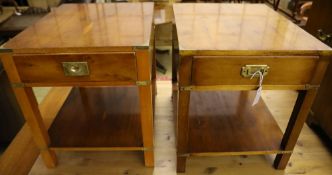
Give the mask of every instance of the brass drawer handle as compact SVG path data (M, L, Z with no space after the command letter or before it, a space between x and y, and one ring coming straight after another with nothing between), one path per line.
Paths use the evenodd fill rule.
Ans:
M85 76L89 75L89 71L88 64L87 62L62 62L63 69L64 71L64 75L67 76Z
M255 72L260 71L264 77L265 76L268 74L268 71L270 67L267 65L246 65L241 68L241 75L246 78L251 78ZM259 77L259 74L255 74L255 77Z

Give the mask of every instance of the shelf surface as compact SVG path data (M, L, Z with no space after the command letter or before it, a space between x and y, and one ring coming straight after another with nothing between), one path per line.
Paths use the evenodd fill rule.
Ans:
M265 154L281 152L279 148L283 134L267 107L262 99L253 108L251 105L256 93L252 91L230 91L216 92L212 91L206 92L196 92L191 92L189 119L189 152L192 153L227 152L230 154L238 154L238 152L246 152L252 154Z
M49 134L51 139L51 148L70 148L79 147L83 148L92 147L98 147L102 148L113 147L143 147L142 139L138 93L137 87L114 87L110 88L74 88L70 94L49 130Z

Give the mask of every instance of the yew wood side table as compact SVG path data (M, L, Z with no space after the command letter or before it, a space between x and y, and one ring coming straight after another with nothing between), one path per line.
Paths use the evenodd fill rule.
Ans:
M36 23L9 41L2 50L1 58L14 90L21 109L30 128L37 146L47 167L56 167L56 156L53 150L70 151L88 151L92 150L105 151L144 151L145 166L154 166L153 143L153 105L155 81L155 74L153 48L154 43L153 30L153 3L110 3L106 4L68 4L60 6ZM48 131L44 125L32 88L43 86L73 86L72 90Z
M277 154L274 163L275 168L280 169L285 168L298 138L321 81L332 55L332 50L327 46L294 24L265 5L261 4L174 4L173 8L175 17L176 30L179 52L179 63L177 67L178 82L177 95L177 172L184 172L187 157L192 156L252 155L267 154ZM260 73L263 77L262 90L298 90L298 96L286 130L282 132L263 101L259 100L257 104L252 106L259 83ZM250 79L255 72L254 78Z

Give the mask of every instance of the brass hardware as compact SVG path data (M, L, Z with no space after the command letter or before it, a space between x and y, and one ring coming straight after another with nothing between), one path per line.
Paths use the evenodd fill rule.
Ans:
M255 72L260 71L262 72L263 76L266 76L268 73L268 71L270 67L267 65L246 65L241 68L241 75L246 78L250 78ZM256 74L255 77L259 77L259 74Z
M321 86L319 85L315 85L305 84L305 90L316 89L317 89Z
M89 71L88 64L87 62L62 62L62 64L65 76L85 76L89 75Z
M12 88L21 88L25 87L25 84L23 83L13 83L11 84Z
M150 81L136 81L136 85L139 86L146 86L150 84Z
M188 154L181 154L177 156L179 157L190 157L190 154L186 153Z
M142 151L149 151L153 149L145 147L144 147L143 146Z
M319 39L324 42L327 43L331 42L332 40L332 35L330 34L328 34L324 33L322 29L318 29L320 30L317 30L318 35L318 39Z
M136 46L135 45L134 50L144 50L149 49L149 46Z
M13 52L12 49L9 49L1 47L0 49L0 53L6 53Z
M179 88L181 92L182 91L190 91L194 89L194 86L184 86Z

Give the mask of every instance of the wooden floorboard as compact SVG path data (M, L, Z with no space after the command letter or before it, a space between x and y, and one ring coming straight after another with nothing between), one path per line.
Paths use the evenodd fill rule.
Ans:
M155 123L155 169L145 168L143 162L142 157L139 152L58 152L59 164L55 169L47 169L39 157L29 174L34 175L55 175L59 174L74 175L78 174L89 175L101 174L102 175L110 174L165 175L175 175L176 154L175 145L173 107L172 108L171 93L172 87L170 82L158 82L158 92L156 100ZM276 170L272 167L273 155L259 156L232 156L210 157L189 157L187 164L187 171L185 174L191 175L214 174L238 175L243 174L250 175L293 175L297 174L314 175L328 175L332 174L332 157L328 150L317 136L306 126L305 126L289 163L285 171ZM296 92L292 91L264 91L262 96L266 104L278 123L282 131L285 128L296 97Z

